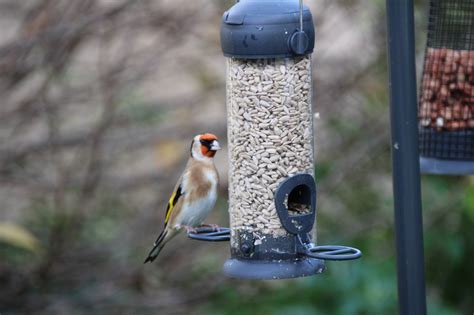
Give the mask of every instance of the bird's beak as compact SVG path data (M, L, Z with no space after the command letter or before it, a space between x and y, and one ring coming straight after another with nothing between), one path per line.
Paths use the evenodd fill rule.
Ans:
M213 140L211 144L210 150L212 151L216 151L221 149L221 148L217 140Z

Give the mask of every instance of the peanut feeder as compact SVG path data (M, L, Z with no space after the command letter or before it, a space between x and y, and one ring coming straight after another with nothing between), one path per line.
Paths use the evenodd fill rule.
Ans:
M460 175L467 174L474 174L474 18L474 2L470 0L431 0L427 46L422 79L418 112L420 137L421 171L425 173L452 174Z

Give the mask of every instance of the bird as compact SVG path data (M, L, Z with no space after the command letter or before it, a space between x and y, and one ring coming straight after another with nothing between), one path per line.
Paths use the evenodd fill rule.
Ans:
M214 208L218 193L219 176L214 163L214 157L217 151L221 149L217 138L214 134L208 133L195 135L191 143L190 152L190 156L185 168L174 189L168 203L165 216L164 227L155 242L144 263L153 262L167 243L184 228L187 232L194 231L196 227L201 226L211 210Z

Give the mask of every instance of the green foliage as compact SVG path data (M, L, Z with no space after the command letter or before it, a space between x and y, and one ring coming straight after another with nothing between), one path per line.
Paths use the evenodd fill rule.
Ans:
M474 303L468 292L472 292L474 280L474 271L471 266L470 258L474 256L474 239L472 213L473 182L469 178L428 176L423 179L425 234L425 256L426 276L428 284L437 288L433 293L433 298L440 307L445 307L452 305L462 306L462 311L466 313L471 312L474 307Z
M124 204L115 198L104 196L102 196L102 199L96 211L87 216L84 222L80 235L81 239L85 242L90 242L96 245L106 244L119 236L122 220L127 217L129 211Z
M393 277L393 268L390 261L370 261L366 260L352 263L328 263L328 269L323 275L293 280L284 280L277 282L250 282L237 289L232 285L224 288L213 297L214 304L212 309L206 308L200 313L205 314L227 315L234 314L330 314L392 314L396 312L396 286Z

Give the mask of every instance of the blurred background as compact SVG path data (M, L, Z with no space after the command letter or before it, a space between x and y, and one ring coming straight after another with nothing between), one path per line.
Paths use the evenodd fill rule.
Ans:
M385 24L385 0L306 0L313 13L317 31L314 65L314 112L320 114L315 124L318 195L318 243L352 245L363 250L364 258L351 262L329 262L325 274L302 279L275 281L246 281L227 279L220 270L229 253L228 245L192 241L181 235L168 245L154 264L143 265L144 259L161 228L168 199L186 161L192 135L212 131L226 144L225 60L220 51L219 28L221 14L234 2L226 0L81 0L0 0L0 314L302 314L397 314L397 294L392 199ZM474 177L423 176L422 181L423 196L426 276L429 314L473 314L474 269L470 260L474 255ZM225 149L215 157L222 181L218 205L208 222L227 226L227 154ZM417 63L421 71L426 33L428 1L416 1Z

